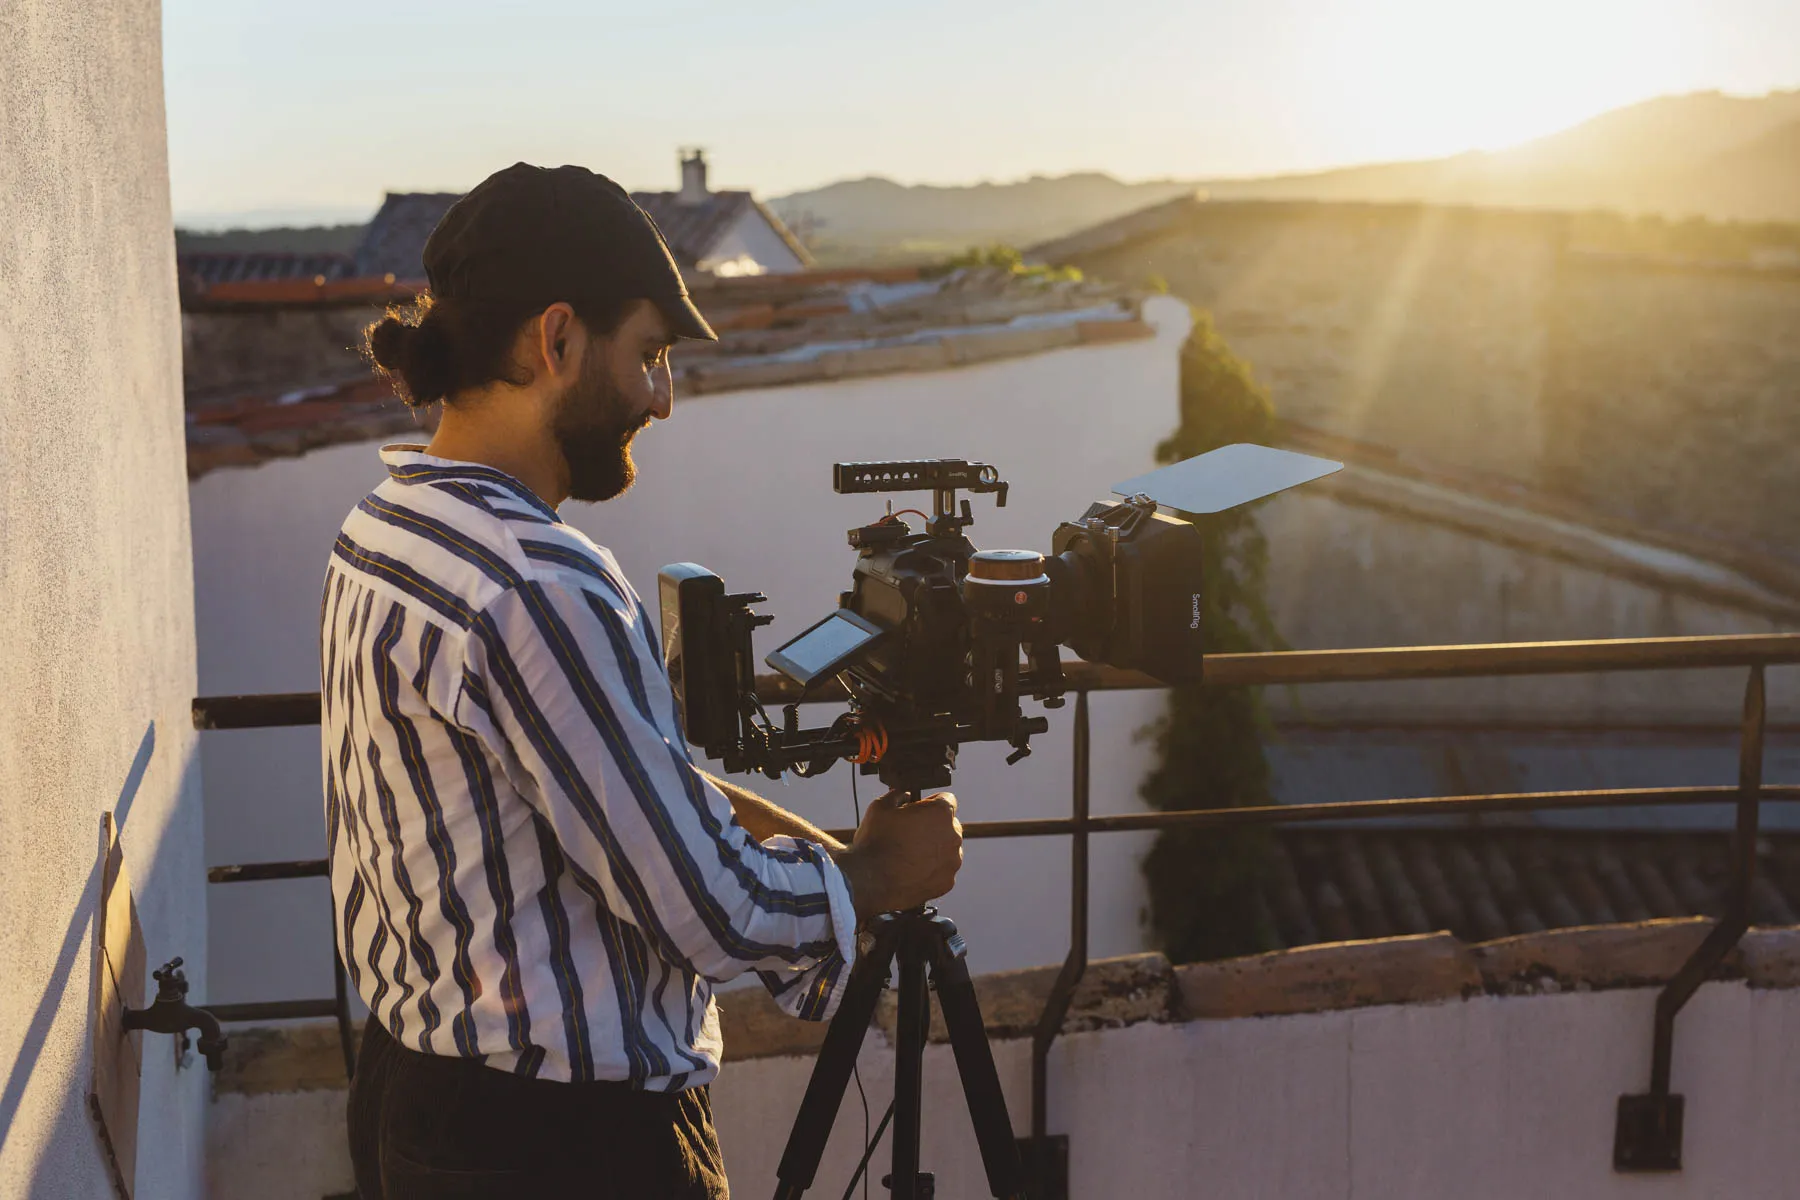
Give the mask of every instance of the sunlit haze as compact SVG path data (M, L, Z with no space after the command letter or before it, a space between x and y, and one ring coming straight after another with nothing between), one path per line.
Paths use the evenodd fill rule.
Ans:
M1095 169L1126 179L1264 174L1446 154L1513 144L1651 95L1715 88L1744 94L1800 85L1800 5L1790 0L1524 0L1503 4L1442 0L1319 0L979 3L926 0L883 6L776 0L753 6L694 0L627 6L555 0L508 8L462 0L271 4L229 0L167 0L163 20L174 210L186 222L363 219L388 189L462 189L510 161L583 162L635 188L673 187L677 145L707 146L717 183L771 195L875 173L905 182L966 183Z

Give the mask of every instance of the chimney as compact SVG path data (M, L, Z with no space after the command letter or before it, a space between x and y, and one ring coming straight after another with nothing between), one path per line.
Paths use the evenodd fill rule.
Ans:
M707 170L703 149L695 147L680 150L681 187L677 195L677 204L684 206L702 206L708 201Z

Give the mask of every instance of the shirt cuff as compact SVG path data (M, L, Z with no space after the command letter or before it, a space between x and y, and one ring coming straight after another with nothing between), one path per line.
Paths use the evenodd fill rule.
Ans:
M857 955L857 920L848 881L828 851L817 843L799 841L784 834L765 840L763 846L812 851L817 855L828 901L836 952L815 966L805 998L799 999L795 1014L809 1020L826 1020L835 1014L848 983Z

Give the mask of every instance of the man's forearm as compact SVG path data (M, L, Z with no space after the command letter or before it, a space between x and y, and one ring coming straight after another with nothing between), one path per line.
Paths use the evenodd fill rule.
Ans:
M759 843L773 836L783 835L818 843L834 853L844 849L843 844L802 818L739 786L708 772L701 772L721 790L730 802L739 824Z

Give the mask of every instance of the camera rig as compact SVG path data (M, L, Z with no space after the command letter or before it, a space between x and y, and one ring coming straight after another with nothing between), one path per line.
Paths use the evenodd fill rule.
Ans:
M721 577L693 563L672 564L658 575L664 654L687 739L732 772L819 774L841 758L902 791L947 786L962 743L997 740L1013 746L1009 764L1029 754L1031 737L1048 729L1048 718L1023 711L1024 697L1053 709L1063 703L1062 644L1088 661L1141 670L1169 684L1199 682L1203 669L1201 535L1190 521L1159 511L1159 504L1185 512L1220 511L1336 470L1341 465L1260 446L1225 447L1115 487L1125 498L1099 503L1054 530L1048 555L1026 550L978 550L965 534L974 521L970 501L957 493L991 494L1004 507L1009 487L992 465L957 458L834 464L833 487L840 494L931 491L934 502L919 531L894 512L847 532L858 558L837 610L768 656L767 662L805 688L827 678L842 681L849 707L827 726L801 727L795 702L774 722L756 697L753 632L773 620L751 608L767 600L761 593L728 593Z
M1124 500L1093 504L1081 518L1056 527L1050 552L976 549L965 534L974 517L959 489L1006 501L1007 485L991 465L959 459L835 464L834 487L840 494L931 490L934 504L918 533L894 512L847 533L858 558L837 610L770 654L766 660L805 689L822 678L842 681L849 705L828 727L801 728L796 701L772 722L756 695L752 639L772 618L754 612L760 593L727 593L721 577L691 562L666 567L658 576L664 656L687 738L730 771L819 773L841 758L903 792L949 784L959 745L984 739L1008 742L1016 763L1049 721L1022 711L1021 697L1058 707L1065 689L1059 647L1066 644L1087 660L1140 669L1171 683L1198 681L1202 672L1201 534L1191 522L1159 512L1159 505L1193 515L1221 511L1337 470L1341 465L1254 445L1228 446L1113 487ZM935 1194L935 1178L920 1167L924 1056L931 990L936 991L993 1196L1024 1197L1028 1186L968 969L962 935L933 908L919 908L873 918L820 1053L777 1171L777 1200L798 1200L812 1184L873 1014L893 968L898 980L891 1172L885 1181L896 1200L922 1200Z

